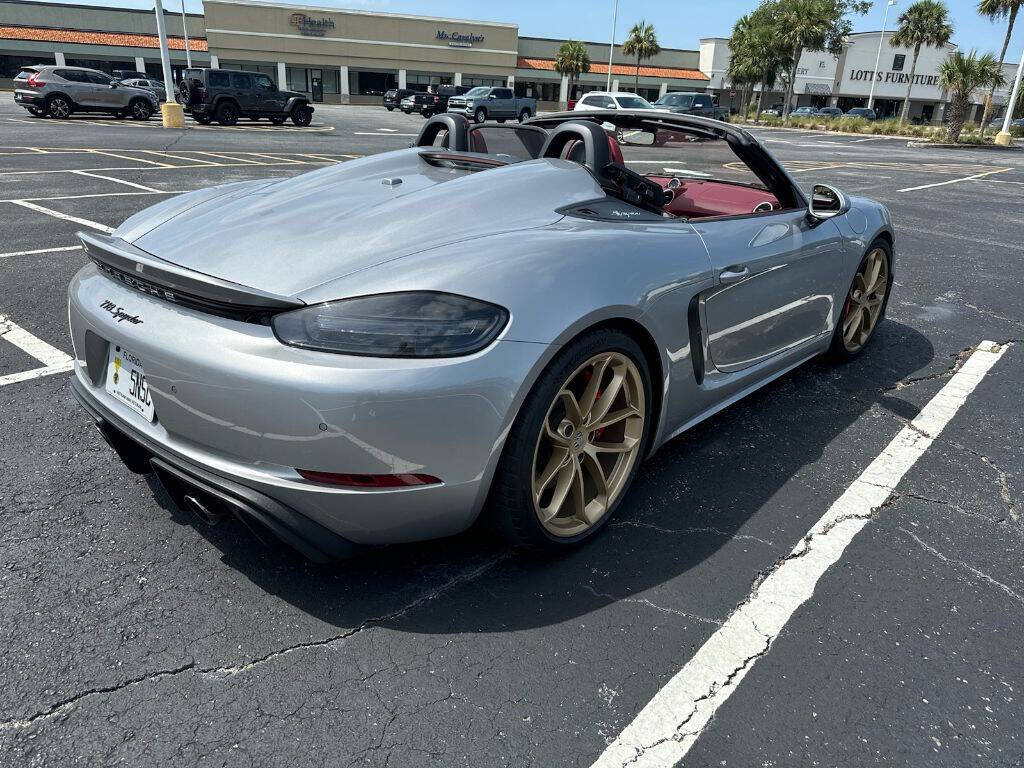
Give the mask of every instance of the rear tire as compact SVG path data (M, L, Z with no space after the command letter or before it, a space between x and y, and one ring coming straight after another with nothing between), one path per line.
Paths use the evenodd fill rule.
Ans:
M69 99L63 95L57 94L52 97L47 104L47 114L54 119L65 119L69 118L73 111L73 106Z
M522 406L507 439L491 487L486 513L493 526L511 543L536 551L564 551L593 536L606 524L628 492L646 450L652 420L650 372L643 351L632 337L617 329L596 329L577 338L562 350L539 377ZM602 379L590 408L584 384L591 382L595 370ZM602 457L600 470L606 492L602 495L591 464L596 449ZM565 470L573 477L562 494L565 502L554 502ZM618 376L619 383L609 404L602 403L602 390L607 393ZM576 416L564 405L567 390L573 393ZM620 418L596 429L594 425L608 418L608 414L620 414ZM561 436L562 448L551 440L553 431ZM555 450L566 453L560 465L555 459ZM609 360L606 367L599 367L599 360Z
M388 106L387 105L386 110L390 112L394 110L394 107L392 106Z
M312 112L308 106L302 104L294 106L291 112L290 117L293 124L298 127L306 127L310 125L312 118Z
M133 119L139 121L145 121L149 119L153 113L152 105L143 99L134 99L129 106L130 112Z
M230 102L224 102L216 109L216 119L219 124L225 126L232 126L237 123L239 116L239 111L237 106Z

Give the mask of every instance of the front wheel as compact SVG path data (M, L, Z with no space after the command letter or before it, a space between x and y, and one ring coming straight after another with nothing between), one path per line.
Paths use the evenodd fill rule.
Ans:
M491 490L488 513L497 529L512 542L535 550L557 551L575 545L595 534L605 524L624 497L637 472L648 437L652 400L649 369L643 352L631 336L615 329L599 329L581 336L561 351L539 378L524 403L504 447Z
M308 106L304 105L298 105L291 110L291 119L294 125L300 127L305 127L310 125L312 118L312 112Z
M486 118L486 110L481 107L476 110L474 114L474 122L479 124L485 122Z
M868 344L885 312L892 282L891 263L891 248L886 240L879 238L871 244L861 262L849 291L834 332L828 355L837 362L846 362L859 355Z
M531 118L531 114L529 109L523 109L519 114L518 118L518 122L522 123Z

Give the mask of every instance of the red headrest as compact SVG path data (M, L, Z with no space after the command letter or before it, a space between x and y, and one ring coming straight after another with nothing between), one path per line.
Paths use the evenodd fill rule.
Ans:
M618 142L613 136L609 135L608 138L609 151L611 158L611 162L621 165L624 165L624 159Z

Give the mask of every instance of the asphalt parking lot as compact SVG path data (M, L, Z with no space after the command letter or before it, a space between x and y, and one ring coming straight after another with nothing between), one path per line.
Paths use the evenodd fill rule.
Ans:
M338 566L313 566L280 546L261 544L235 522L201 527L157 487L123 468L71 396L65 286L85 261L75 230L109 231L134 212L176 193L224 182L292 174L407 145L423 120L370 107L321 108L308 129L259 124L163 131L157 124L87 118L62 122L32 119L0 93L0 506L5 532L0 541L0 751L5 765L670 766L1024 766L1024 672L1019 645L1024 632L1024 419L1020 405L1024 367L1024 152L913 150L902 140L762 129L758 134L800 181L823 181L886 203L896 224L895 284L887 316L869 350L847 367L807 364L671 442L646 463L616 518L594 542L558 560L514 554L479 530L438 542L380 549ZM843 513L851 497L879 491L881 500L861 514ZM735 634L739 616L761 619L753 639Z

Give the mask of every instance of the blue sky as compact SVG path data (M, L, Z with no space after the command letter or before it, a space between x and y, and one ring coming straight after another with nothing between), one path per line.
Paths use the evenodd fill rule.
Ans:
M465 19L493 20L518 23L521 35L603 41L608 39L611 25L613 0L519 0L513 3L491 3L474 0L310 0L307 5L418 14ZM699 4L676 0L620 0L617 41L621 41L623 31L642 17L655 24L660 43L665 47L696 48L700 37L728 35L735 18L757 6L749 0L720 0ZM998 54L1005 32L1005 21L994 23L976 14L976 0L946 0L955 28L954 41L965 49L976 48ZM881 26L884 0L878 0L867 16L855 18L855 29L859 31L876 30ZM72 0L78 3L152 9L153 4L144 0ZM1017 62L1024 44L1024 19L1019 19L1006 60ZM911 0L900 0L890 13L890 28L898 11L910 4ZM188 11L201 11L201 1L185 0ZM181 0L166 0L165 10L180 10Z

